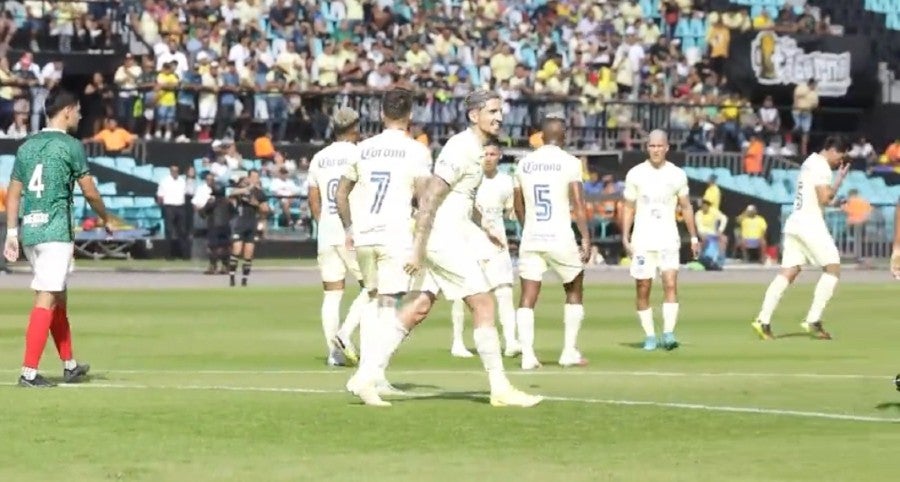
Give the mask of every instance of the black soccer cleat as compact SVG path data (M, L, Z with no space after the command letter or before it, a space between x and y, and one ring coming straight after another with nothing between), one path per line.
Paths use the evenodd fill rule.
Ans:
M18 386L22 387L33 388L49 388L57 386L45 378L41 375L37 374L33 379L29 380L22 376L21 375L18 381Z
M233 275L230 276L229 285L231 287L235 287L235 276Z
M899 374L895 376L894 383L898 391L900 391L900 374Z
M90 369L90 364L77 364L74 369L64 369L63 375L63 379L64 383L78 383L82 381L85 376L89 373Z

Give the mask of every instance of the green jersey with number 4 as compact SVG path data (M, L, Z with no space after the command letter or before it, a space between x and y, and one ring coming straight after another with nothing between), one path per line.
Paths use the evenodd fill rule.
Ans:
M11 179L22 183L20 240L25 247L50 242L72 242L74 238L73 225L73 196L74 184L77 180L88 173L86 154L80 141L60 130L45 129L28 138L18 149Z

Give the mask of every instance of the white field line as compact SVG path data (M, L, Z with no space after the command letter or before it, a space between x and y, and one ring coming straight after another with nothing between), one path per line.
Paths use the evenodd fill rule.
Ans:
M834 413L748 407L739 407L686 403L605 399L547 396L546 401L623 406L636 406L716 412L780 416L843 421L885 423L900 423L900 418L878 417ZM59 385L71 389L116 389L201 391L262 392L312 394L345 394L345 391L320 389L281 387L248 387L221 385L167 385L155 386L143 384L122 384L86 383L71 385ZM439 393L411 393L410 398L432 397L441 395ZM486 395L471 395L470 398L486 398Z
M530 371L509 370L507 374L517 376L623 376L646 377L723 378L787 378L873 380L892 380L894 376L882 375L849 374L783 373L729 372L679 372L655 371L586 370L574 368L570 369L542 369ZM104 374L163 374L186 375L336 375L349 376L350 371L336 368L330 369L296 370L236 370L200 369L196 370L164 369L114 369L106 370L96 369L93 373ZM484 370L471 370L421 369L419 370L389 370L389 374L406 375L484 375ZM0 373L18 373L20 369L1 369Z

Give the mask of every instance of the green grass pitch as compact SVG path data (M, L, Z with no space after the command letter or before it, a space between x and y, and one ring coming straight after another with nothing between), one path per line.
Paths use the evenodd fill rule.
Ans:
M594 285L587 287L586 318L579 343L591 366L564 370L555 366L562 340L560 289L548 283L537 313L537 346L545 367L535 374L523 374L507 359L511 379L520 388L552 397L535 409L497 409L485 404L486 379L478 361L450 358L449 303L440 300L432 317L406 341L388 374L392 382L420 395L383 410L364 407L341 390L351 371L325 368L317 287L163 291L104 291L77 289L70 294L76 356L93 364L94 379L83 386L42 391L14 388L31 297L27 290L0 291L0 401L0 482L95 481L605 481L893 481L900 466L900 395L890 381L900 367L897 285L841 285L826 314L833 342L814 341L797 333L811 296L812 285L797 286L786 294L773 326L782 339L766 343L757 340L749 325L766 286L757 285L684 285L681 291L680 350L645 353L638 348L642 337L632 306L632 291L629 285ZM44 355L43 372L57 377L61 369L51 342ZM659 324L659 294L654 297Z

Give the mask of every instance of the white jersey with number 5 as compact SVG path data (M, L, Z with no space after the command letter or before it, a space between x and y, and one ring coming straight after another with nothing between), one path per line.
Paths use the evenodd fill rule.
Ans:
M484 148L483 143L473 130L469 128L451 137L440 152L434 167L434 175L444 180L451 188L435 215L432 232L428 241L428 250L451 249L460 249L460 234L464 238L475 231L468 225L474 225L471 217L477 190L482 181Z
M635 252L678 250L680 246L680 239L676 218L676 209L678 198L689 194L687 175L681 168L667 161L658 168L654 167L648 160L630 169L626 175L623 197L627 200L635 204L635 210L631 242Z
M416 179L430 176L431 156L426 146L411 138L403 131L389 128L382 133L359 143L359 160L348 167L345 177L357 183L353 190L356 197L351 198L351 212L354 244L358 246L389 246L401 248L411 246L412 238L410 227L415 183Z
M544 145L520 160L515 170L515 186L522 190L525 206L525 220L522 234L521 251L548 251L575 244L575 237L571 225L569 190L569 183L582 181L582 162L555 145Z
M308 175L308 185L320 189L321 209L317 230L318 246L320 250L324 247L331 246L342 246L345 242L345 236L343 227L337 212L336 197L337 187L341 176L345 173L347 166L353 163L358 159L359 153L357 145L344 141L338 141L317 152L311 160Z
M818 153L812 153L803 163L800 169L796 189L796 194L792 211L785 223L784 232L798 234L803 231L813 229L820 230L827 230L822 209L820 205L816 191L816 186L831 186L833 174L831 167L826 159Z

